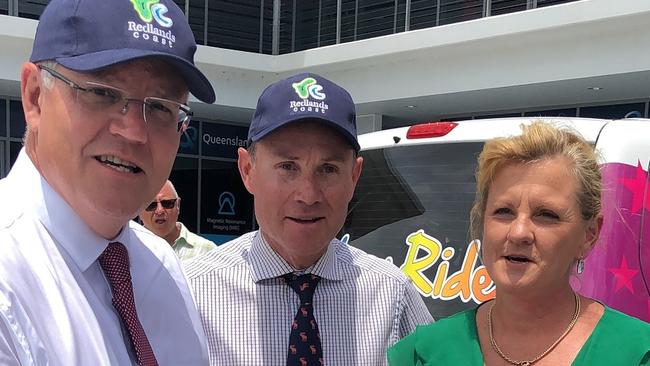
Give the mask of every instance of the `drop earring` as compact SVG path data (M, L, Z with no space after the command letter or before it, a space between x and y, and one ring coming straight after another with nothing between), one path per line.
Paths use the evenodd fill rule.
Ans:
M577 272L578 274L582 274L584 272L584 268L585 264L584 259L580 258L577 262Z

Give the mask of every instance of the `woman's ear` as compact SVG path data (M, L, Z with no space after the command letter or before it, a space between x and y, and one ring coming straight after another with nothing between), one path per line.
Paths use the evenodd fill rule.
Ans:
M586 227L585 240L581 249L581 254L580 258L584 259L589 253L593 248L597 241L602 227L603 221L603 216L599 214L596 218L591 219L587 222Z

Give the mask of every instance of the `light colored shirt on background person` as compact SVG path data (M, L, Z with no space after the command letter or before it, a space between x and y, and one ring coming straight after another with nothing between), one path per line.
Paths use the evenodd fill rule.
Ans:
M216 244L209 240L188 230L181 222L177 222L177 225L180 225L180 234L172 246L178 257L183 261L189 260L199 255L216 248Z

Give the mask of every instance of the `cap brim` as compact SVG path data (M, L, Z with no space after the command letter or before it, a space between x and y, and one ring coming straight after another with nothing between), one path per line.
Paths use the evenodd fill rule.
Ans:
M55 60L65 67L78 72L90 72L105 68L123 62L149 57L155 57L163 59L168 62L179 71L186 83L190 92L198 99L206 103L211 104L216 101L216 96L212 85L202 72L196 66L181 58L167 53L136 49L114 49L68 57L60 57Z
M356 136L354 136L348 131L342 127L337 123L321 117L313 116L298 116L295 118L286 120L282 124L274 126L267 130L261 132L256 135L252 140L255 142L260 140L271 133L288 124L306 120L316 120L324 122L342 135L352 146L356 152L360 152L360 146Z

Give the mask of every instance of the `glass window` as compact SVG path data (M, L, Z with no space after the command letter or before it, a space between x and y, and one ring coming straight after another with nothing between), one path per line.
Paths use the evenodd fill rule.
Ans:
M208 32L207 45L212 46L251 52L259 52L260 20L260 0L210 0L208 3L208 21L207 28ZM271 24L272 22L272 5L273 1L269 0L263 3L271 3Z
M336 34L337 12L337 0L321 0L320 23L321 26L320 31L319 47L335 44L336 42Z
M253 226L253 199L244 186L238 171L237 162L228 162L209 160L202 160L201 175L201 200L200 233L216 243L222 243L252 230Z
M171 174L169 178L173 184L181 200L179 219L189 230L196 233L197 229L198 199L198 177L199 169L198 158L176 157Z
M205 45L205 37L204 33L205 29L205 0L188 0L189 2L188 21L195 38L197 44L201 45Z
M272 0L265 0L263 3L264 7L263 16L262 43L262 48L260 52L259 48L259 44L257 52L268 54L272 54L273 30L273 5L274 5ZM258 20L257 33L259 34L259 16Z
M587 107L580 108L580 117L585 117L609 119L636 118L640 118L644 117L645 111L645 103L634 103L630 104L623 104Z
M183 133L180 138L178 153L184 154L199 155L199 146L200 142L199 133L199 121L191 120L189 125L187 129Z
M0 0L0 14L8 15L8 0Z
M17 158L22 147L22 143L18 142L10 142L10 168L9 166L10 170Z
M293 52L293 35L294 25L293 21L294 13L294 9L296 0L281 0L280 17L280 30L279 49L279 53L282 54Z
M394 29L395 15L395 0L358 0L357 40L366 39L385 35L392 34Z
M439 25L455 23L480 18L483 14L483 0L440 0L440 14Z
M528 0L491 0L491 15L498 15L510 13L520 11L527 10L527 4Z
M18 13L19 17L34 19L38 20L49 0L22 0L18 2Z
M356 39L356 31L355 33L356 25L356 0L342 0L341 21L341 43L353 41Z
M437 0L411 0L410 26L410 30L414 30L419 29L433 27L437 26Z
M517 112L513 113L509 113L493 114L489 115L475 116L474 119L481 119L500 118L516 117L520 117L522 113Z
M549 110L535 111L525 112L523 116L530 117L547 117L545 116L554 117L573 117L577 116L577 108L569 108L567 109L555 109Z
M297 0L295 3L295 21L294 28L295 40L294 51L298 51L307 49L317 47L318 41L319 8L319 0Z
M538 8L543 7L560 4L572 2L577 1L579 0L537 0L537 6Z
M9 117L10 129L10 137L21 138L23 137L25 130L25 126L26 124L21 102L22 101L10 100L10 113Z
M214 123L203 123L201 140L202 150L202 156L206 156L233 159L237 159L238 156L237 151L239 147L246 147L248 134L248 126L234 125Z
M0 98L0 136L7 136L7 118L6 114L7 106L6 107L7 101L4 99Z
M474 175L477 157L482 147L482 143L461 143L457 144L415 145L363 151L364 167L353 198L349 206L349 213L341 234L350 234L350 244L382 258L390 257L398 267L404 262L409 247L405 244L408 236L421 230L427 235L440 241L443 245L455 248L456 253L449 262L449 273L453 273L459 269L469 242L468 238L469 214L475 195L475 182ZM425 301L435 319L448 316L468 306L459 300L443 301L429 299ZM435 278L438 263L422 273L429 279Z
M5 177L7 172L5 170L5 141L0 140L0 178L4 178Z

